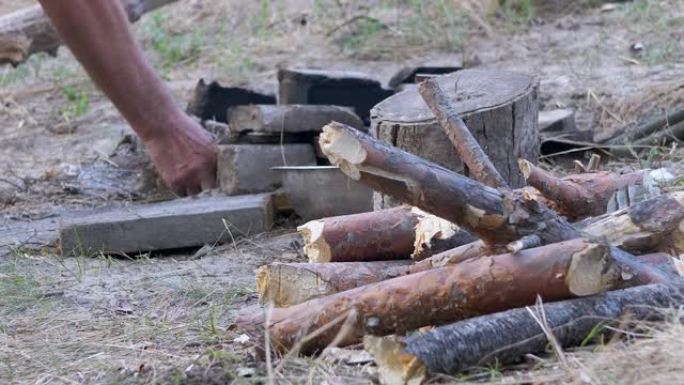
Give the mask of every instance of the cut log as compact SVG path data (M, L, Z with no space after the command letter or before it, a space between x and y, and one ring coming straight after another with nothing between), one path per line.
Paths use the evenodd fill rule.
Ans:
M456 149L457 153L466 165L475 179L488 186L496 188L509 188L507 184L482 148L463 121L459 116L455 103L450 101L435 79L429 79L422 82L419 86L419 92L422 97L433 113Z
M352 128L338 123L333 123L325 127L320 139L322 150L329 160L352 179L367 185L377 191L392 196L398 200L422 209L454 223L490 245L503 246L531 234L536 234L547 244L578 237L579 233L568 223L554 212L525 195L524 191L499 191L396 148L391 147Z
M317 135L321 131L323 126L333 121L338 121L359 129L363 129L363 122L351 109L338 106L314 105L248 105L232 107L228 110L227 117L231 132L235 135L240 135L248 132L269 135Z
M587 236L638 254L646 252L661 251L674 255L684 254L684 192L680 191L658 196L642 202L620 211L589 219L580 224L582 230Z
M411 261L353 262L327 263L274 263L260 267L256 274L256 283L257 291L261 303L271 303L277 307L287 307L301 303L314 298L337 293L369 284L409 274Z
M32 55L39 52L46 52L54 55L62 42L47 16L40 6L33 6L0 17L0 64L8 64L17 65L24 62ZM137 21L142 15L177 0L121 0L131 22Z
M237 325L245 332L257 338L263 334L267 319L271 346L280 351L295 347L305 353L311 353L324 348L334 340L341 346L359 342L364 334L384 335L395 333L400 334L428 325L438 325L474 316L532 304L540 294L547 302L582 295L588 295L620 287L650 282L651 277L639 272L650 268L636 260L622 255L619 250L579 240L574 240L520 252L475 259L460 264L409 275L388 280L305 302L288 308L275 308L267 318L263 310L245 310L238 315Z
M557 202L559 213L573 220L583 219L589 217L604 214L609 201L615 192L627 186L643 183L645 170L621 175L615 173L605 172L571 175L564 178L559 178L523 159L519 159L519 166L527 182L533 187L539 190L547 199Z
M445 90L450 101L454 102L465 124L509 185L513 187L522 187L525 183L516 165L517 158L536 160L539 154L537 83L531 76L513 72L490 70L468 69L450 75L435 77L440 87ZM371 134L380 140L431 161L458 173L468 174L443 129L416 89L408 89L389 98L375 106L371 113ZM382 194L376 194L375 209L394 206L399 203Z
M320 219L309 222L297 228L305 243L304 251L310 262L363 262L414 258L419 259L427 258L433 254L473 241L473 237L453 224L415 208L403 206L396 208L372 212Z
M648 285L587 297L546 304L541 307L516 309L466 320L440 327L425 333L416 333L402 340L395 337L366 337L364 345L374 356L382 377L381 382L385 384L419 384L426 373L456 374L468 368L496 363L505 364L517 361L524 355L544 352L549 344L547 336L533 314L543 313L548 330L562 347L578 346L600 326L618 325L621 317L628 315L631 320L662 319L662 313L659 309L680 306L684 301L681 290L668 285Z

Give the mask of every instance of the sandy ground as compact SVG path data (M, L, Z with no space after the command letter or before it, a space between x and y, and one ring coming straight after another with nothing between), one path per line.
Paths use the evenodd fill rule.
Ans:
M57 58L38 56L18 68L0 67L0 328L0 384L106 384L263 383L273 378L278 383L370 384L376 373L371 366L347 367L316 359L290 359L270 372L234 340L237 335L231 324L236 310L255 303L254 269L267 262L302 260L296 251L299 239L288 220L275 231L203 252L143 256L133 259L101 257L60 258L52 247L60 220L90 208L159 199L138 189L144 156L130 139L132 131L90 82L67 50L61 49ZM183 106L199 77L216 78L227 84L249 84L274 91L276 66L295 65L367 71L386 81L402 66L438 60L474 66L521 70L539 75L543 108L572 107L578 110L578 126L601 139L636 119L684 102L684 5L679 1L635 1L605 12L591 7L520 20L520 16L487 19L463 32L458 26L445 30L464 41L458 45L418 29L414 36L393 28L414 14L377 3L369 13L390 27L372 32L333 28L365 8L341 1L322 10L309 1L280 1L265 11L257 5L237 7L235 1L187 1L146 17L135 29L146 50ZM502 374L500 368L488 368L468 379L509 383L528 382L530 377ZM651 166L679 160L679 151L627 162L627 167ZM542 382L577 382L549 358ZM0 14L32 2L0 0ZM587 383L614 383L591 371ZM220 33L242 33L239 38L219 39ZM638 42L646 48L637 52L630 48ZM577 363L587 360L578 352Z

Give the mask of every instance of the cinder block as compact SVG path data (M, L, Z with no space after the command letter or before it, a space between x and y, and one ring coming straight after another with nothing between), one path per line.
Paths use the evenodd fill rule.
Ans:
M270 229L273 222L273 210L270 193L246 196L189 198L151 204L135 205L99 210L83 216L66 220L59 225L60 247L62 255L89 255L100 252L111 254L126 254L156 250L165 250L219 243L232 241L235 236L260 233Z
M219 146L218 155L218 180L221 191L231 195L267 192L273 191L282 185L282 178L279 172L271 170L272 167L285 166L296 166L315 165L316 161L313 146L309 144L285 144L281 145L265 144L252 145L248 144L229 144Z

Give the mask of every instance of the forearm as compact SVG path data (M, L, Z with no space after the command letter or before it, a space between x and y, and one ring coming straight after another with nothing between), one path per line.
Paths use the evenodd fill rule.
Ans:
M132 34L126 14L119 0L39 0L50 19L62 38L95 82L110 99L143 140L151 140L164 134L164 130L172 128L180 120L187 119L179 108L175 105L170 93L147 60Z

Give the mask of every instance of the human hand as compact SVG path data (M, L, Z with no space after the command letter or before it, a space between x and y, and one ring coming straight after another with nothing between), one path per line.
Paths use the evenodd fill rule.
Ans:
M160 134L145 141L153 164L166 184L175 193L181 196L198 194L203 190L212 188L216 186L216 169L217 165L216 148L212 135L203 129L199 124L187 117L182 117L175 121L172 126L167 126L160 130L154 130Z

